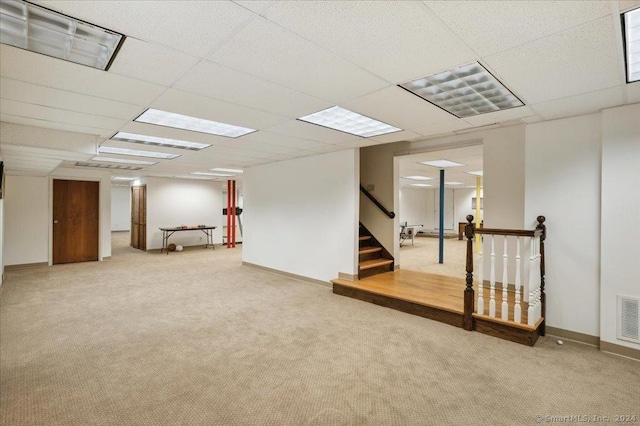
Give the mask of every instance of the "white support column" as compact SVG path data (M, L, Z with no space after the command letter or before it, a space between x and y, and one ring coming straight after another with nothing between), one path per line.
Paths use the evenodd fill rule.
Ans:
M478 256L478 272L477 276L478 282L477 314L483 315L484 314L483 281L483 248L482 246L483 242L482 235L478 235L480 236L479 243L480 246Z
M495 235L491 234L491 244L490 267L490 291L489 314L490 316L495 318L496 316L495 288Z
M516 250L516 265L515 288L515 297L514 316L514 320L517 324L521 322L521 304L520 300L521 296L520 292L521 280L521 267L520 244L520 238L518 235L517 239Z
M535 259L535 238L531 237L530 251L529 264L529 275L528 286L529 290L528 299L528 317L527 322L530 326L534 325L536 321L535 314Z
M502 293L501 316L501 320L507 321L509 316L508 293L508 256L507 237L505 234L504 239L503 254L503 264L502 287Z

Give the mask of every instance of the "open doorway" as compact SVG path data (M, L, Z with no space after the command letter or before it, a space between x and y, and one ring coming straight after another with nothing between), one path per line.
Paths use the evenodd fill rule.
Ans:
M131 201L132 196L131 191L131 187L128 183L118 184L112 183L111 192L111 229L112 251L113 256L133 251L131 244L131 224L132 220Z
M399 264L401 268L450 276L461 277L465 274L466 243L460 232L466 223L466 216L470 214L482 218L482 192L483 146L479 144L473 146L428 152L397 157L400 177L398 214L400 225L399 232L406 237L410 232L413 238L400 238L400 255ZM444 198L442 223L444 237L443 264L439 264L440 196L441 170L444 170ZM479 198L479 213L475 208ZM449 162L442 163L441 159Z

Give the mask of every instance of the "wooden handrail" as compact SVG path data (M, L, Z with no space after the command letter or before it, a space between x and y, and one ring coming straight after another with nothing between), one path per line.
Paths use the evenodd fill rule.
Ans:
M518 236L535 237L542 235L542 230L538 229L532 230L516 230L510 229L488 228L474 228L474 234L491 235Z
M362 184L360 184L360 190L386 215L390 218L395 218L395 213L386 209L378 200L374 198L372 194L368 191L366 190Z

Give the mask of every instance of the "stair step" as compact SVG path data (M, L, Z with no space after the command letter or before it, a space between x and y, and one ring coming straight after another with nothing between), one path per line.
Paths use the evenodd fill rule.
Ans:
M382 250L382 247L370 246L368 247L364 247L359 249L359 253L360 255L365 254L379 252Z
M379 258L381 259L374 259L361 262L360 262L359 266L359 270L365 270L375 268L377 267L389 265L393 263L393 260L389 259Z
M371 239L373 237L369 235L370 236L361 236L359 237L359 241L366 241Z

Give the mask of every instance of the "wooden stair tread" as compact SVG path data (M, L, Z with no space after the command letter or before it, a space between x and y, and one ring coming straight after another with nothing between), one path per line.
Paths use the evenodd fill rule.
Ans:
M374 268L376 267L389 265L393 263L393 260L389 259L380 258L378 259L374 259L361 262L360 261L359 268L360 270L364 270Z
M359 241L366 241L371 239L373 237L369 235L370 236L361 236L359 237Z
M378 252L382 250L382 247L370 246L368 247L364 247L359 249L359 254L363 254L372 253Z

